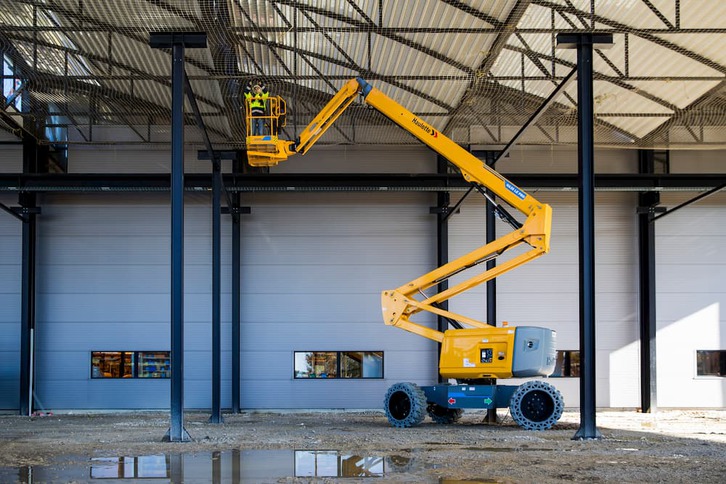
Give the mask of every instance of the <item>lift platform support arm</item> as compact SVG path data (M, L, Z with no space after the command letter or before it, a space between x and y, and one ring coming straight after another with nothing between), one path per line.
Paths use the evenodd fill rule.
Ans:
M548 252L550 239L552 215L551 207L536 200L479 159L361 78L349 80L304 130L295 142L273 138L266 140L248 139L248 157L250 164L268 166L277 164L294 154L305 154L360 94L366 103L400 126L456 166L465 178L484 193L486 188L527 217L521 224L500 205L495 202L495 209L501 218L513 227L513 231L416 279L397 288L382 292L382 308L385 323L439 342L443 341L444 333L411 321L410 317L423 310L477 328L488 328L488 324L440 308L440 303L524 264ZM432 296L426 296L424 292L453 276L499 256L522 244L527 244L530 249Z

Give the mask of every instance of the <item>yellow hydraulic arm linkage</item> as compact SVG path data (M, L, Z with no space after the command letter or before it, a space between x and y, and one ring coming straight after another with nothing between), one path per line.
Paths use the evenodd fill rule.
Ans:
M442 309L440 303L549 252L552 211L550 206L536 200L460 146L361 78L349 80L304 130L296 142L276 138L248 137L248 160L252 166L271 166L285 160L292 154L305 154L310 148L360 94L366 103L413 135L456 166L467 180L473 184L483 193L485 188L525 215L527 219L522 223L517 222L501 205L495 204L498 215L513 227L513 231L402 286L382 292L382 309L385 323L442 343L440 370L442 376L452 378L506 378L512 376L512 365L514 330L508 327L496 328L480 321ZM424 292L459 273L499 256L522 244L529 245L528 250L430 297ZM425 311L445 317L460 329L451 329L444 333L411 321L411 317L421 311ZM485 365L468 363L475 348L482 340L495 343L495 359ZM462 328L462 323L473 328Z

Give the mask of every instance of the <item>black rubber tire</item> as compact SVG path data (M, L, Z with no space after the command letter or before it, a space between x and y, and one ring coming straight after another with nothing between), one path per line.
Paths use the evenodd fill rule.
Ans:
M516 389L510 400L509 408L513 419L519 426L527 430L548 430L558 422L564 409L564 401L560 392L553 386L547 382L533 380L525 383Z
M428 404L427 413L436 424L452 424L458 421L462 416L464 412L463 409L451 409L443 407L434 403Z
M425 395L418 385L407 382L393 384L388 390L384 399L384 410L390 424L395 427L402 428L408 428L417 426L423 421L426 415L426 411L427 403Z

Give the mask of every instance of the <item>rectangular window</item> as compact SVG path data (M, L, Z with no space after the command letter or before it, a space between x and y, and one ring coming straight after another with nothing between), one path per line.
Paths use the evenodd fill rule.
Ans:
M3 70L3 95L5 99L5 103L14 106L17 111L22 111L22 97L18 91L21 87L21 81L15 74L15 67L13 61L8 57L4 55Z
M557 359L555 369L551 377L580 377L580 355L579 351L563 350L565 351L557 351Z
M697 370L697 376L711 376L722 377L726 376L726 351L722 350L696 350Z
M137 352L138 369L137 374L138 378L170 378L170 359L169 352L163 351L159 352Z
M91 355L91 375L92 379L115 378L170 378L170 352L166 351L148 352L120 351L93 351Z
M359 352L294 352L294 379L329 378L358 379L383 378L383 352Z

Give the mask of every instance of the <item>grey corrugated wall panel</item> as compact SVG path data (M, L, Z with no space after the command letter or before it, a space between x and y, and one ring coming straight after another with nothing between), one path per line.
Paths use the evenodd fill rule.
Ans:
M0 409L17 409L19 405L20 378L20 338L21 296L22 222L10 215L0 210ZM17 197L0 193L0 202L7 206L17 206Z
M0 149L2 156L0 156L0 173L21 173L23 170L23 164L22 160L23 152L22 144L16 145L3 145ZM17 199L16 197L12 199L8 198L2 203L17 205ZM0 200L4 200L4 195L0 195ZM17 141L17 138L13 137L12 141Z
M283 196L263 194L246 196L252 206L252 215L243 220L243 249L247 243L251 252L243 251L242 406L248 408L379 408L386 389L403 370L406 379L430 384L436 377L435 345L427 340L384 325L380 314L380 292L400 285L432 269L435 259L435 219L427 212L434 196L429 194L353 194L294 194ZM294 351L346 351L384 351L384 380L292 380ZM433 318L428 317L423 320L433 325Z
M49 408L169 408L169 382L161 380L103 380L90 378L90 356L92 351L169 350L169 233L170 217L168 194L128 194L51 195L44 198L43 217L39 222L38 279L38 318L37 331L38 353L37 394L43 405ZM211 317L209 286L202 279L212 280L208 261L202 268L201 246L209 243L210 211L205 198L193 195L186 198L187 207L186 222L190 257L188 290L192 292L187 299L189 347L205 341L205 330L199 328L194 321L209 321ZM196 359L208 367L208 357Z
M392 375L424 383L436 380L435 344L381 323L379 291L395 287L433 268L435 249L435 220L427 211L434 195L390 193L386 194L246 194L243 203L252 207L252 214L243 217L242 270L242 342L243 362L255 355L257 365L243 364L242 385L243 407L326 408L331 405L352 408L378 408ZM63 194L47 196L39 229L38 368L37 396L46 408L164 408L169 405L167 381L91 380L90 375L91 351L169 350L169 213L167 194ZM195 194L185 197L185 405L190 408L209 407L211 387L211 216L208 196ZM315 350L385 351L385 380L331 382L324 387L309 381L295 381L292 377L293 352ZM222 318L222 406L231 405L230 242L230 220L223 217ZM257 388L274 380L276 394L296 394L283 405L275 395ZM424 323L433 324L433 317L423 317ZM320 399L321 387L329 398ZM260 368L252 374L247 368Z
M142 409L169 408L169 380L149 379L111 379L103 380L79 379L55 380L41 379L39 375L36 387L36 406L39 402L45 409ZM57 365L62 362L57 359Z

